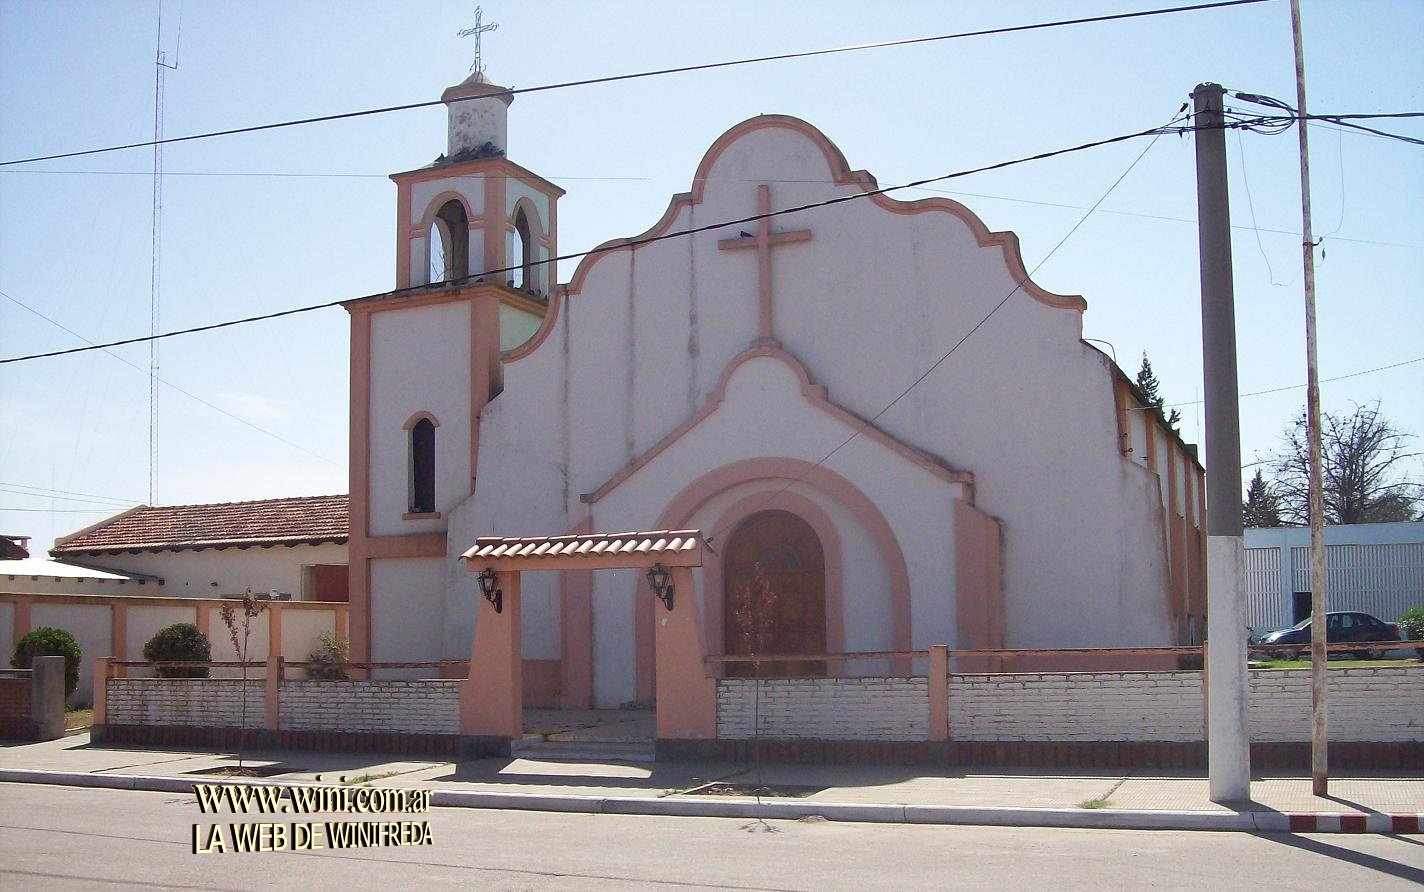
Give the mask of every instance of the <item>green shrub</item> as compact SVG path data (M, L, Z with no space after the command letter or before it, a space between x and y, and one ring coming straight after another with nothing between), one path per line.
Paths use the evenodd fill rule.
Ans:
M73 636L66 631L50 627L40 627L29 632L17 642L11 661L11 667L19 669L30 669L35 656L61 656L65 658L65 697L74 693L78 683L80 661L82 657L81 649Z
M1412 608L1407 610L1400 616L1397 624L1405 640L1424 641L1424 608ZM1415 649L1420 660L1424 660L1424 647Z
M319 680L345 680L349 677L344 664L348 659L348 642L338 638L332 632L323 632L320 636L320 648L308 655L307 662L323 664L323 665L306 669L308 679Z
M143 648L143 659L155 662L207 662L211 660L211 646L208 638L192 623L176 623L161 629L150 638ZM210 673L209 667L160 667L155 668L159 676L165 678L208 678Z

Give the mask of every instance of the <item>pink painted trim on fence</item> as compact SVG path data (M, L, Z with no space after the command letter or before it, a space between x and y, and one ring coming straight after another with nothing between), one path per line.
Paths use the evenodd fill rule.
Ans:
M659 516L658 526L665 528L681 528L703 504L731 487L757 480L798 481L827 495L849 509L868 530L889 577L892 644L894 650L909 650L911 639L911 596L907 564L894 532L877 506L852 483L834 472L803 460L790 458L759 458L733 463L704 474L677 494ZM643 701L654 696L653 606L657 603L646 591L645 581L635 602L635 673L637 697ZM907 661L895 661L894 672L908 671ZM720 561L720 555L711 555L713 560Z
M716 386L699 410L590 494L582 496L583 501L591 504L599 501L648 464L713 413L725 399L727 387L735 371L748 361L759 358L772 358L782 362L795 373L799 381L802 396L812 405L848 426L861 431L861 435L892 451L918 467L947 482L972 487L974 480L972 473L952 468L946 462L901 441L830 400L825 387L814 383L804 365L780 346L761 345L750 348L731 360L723 371ZM972 501L972 488L966 494Z
M269 655L266 660L265 672L264 719L264 729L271 731L277 731L280 727L280 690L283 659L279 656ZM241 696L246 697L245 685ZM277 619L275 613L272 619Z

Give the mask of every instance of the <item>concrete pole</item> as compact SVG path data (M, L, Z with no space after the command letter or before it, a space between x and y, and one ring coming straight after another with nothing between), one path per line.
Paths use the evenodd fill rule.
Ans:
M1193 94L1195 110L1201 296L1207 463L1207 554L1209 714L1208 735L1209 796L1213 802L1237 802L1249 799L1250 765L1246 713L1248 676L1245 632L1243 520L1241 510L1241 469L1231 239L1221 85L1199 84Z
M1326 796L1328 792L1327 654L1326 601L1326 551L1324 535L1320 392L1316 344L1315 278L1308 150L1307 119L1300 10L1298 0L1291 0L1291 8L1297 88L1298 126L1302 202L1303 236L1302 244L1305 300L1305 323L1307 347L1307 412L1308 418L1310 558L1312 601L1311 647L1312 701L1312 789L1315 796Z

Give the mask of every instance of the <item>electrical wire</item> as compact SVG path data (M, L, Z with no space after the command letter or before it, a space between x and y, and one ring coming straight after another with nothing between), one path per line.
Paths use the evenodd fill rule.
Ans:
M138 504L139 500L122 498L84 492L66 490L0 481L0 486L16 487L28 490L37 490L36 495L47 495L53 493L69 495L86 496L96 499L127 504Z
M859 51L1033 31L1061 27L1100 23L1263 3L1271 0L1222 0L1193 5L1063 20L939 35L858 44L832 48L779 54L593 78L508 90L507 95L516 95L747 65ZM0 167L39 161L85 156L176 143L273 130L283 128L427 108L445 104L444 100L431 100L217 131L83 150L37 156L0 162Z
M586 251L569 253L539 261L544 264L618 251L658 242L755 222L766 219L833 206L898 191L1079 152L1148 136L1188 132L1195 128L1168 125L1115 136L1061 149L1057 149L892 186L881 187L783 209L652 236L621 240ZM458 279L435 284L414 286L351 298L347 298L161 333L155 336L140 336L98 344L0 359L0 365L68 355L209 331L331 308L358 301L390 298L417 292L429 293L433 289L457 286L522 270L520 265L487 270Z
M300 445L235 414L161 377L156 377L159 382L181 394L229 418L296 449L334 466L340 467L340 463ZM147 376L149 373L140 366L100 345L95 345L91 340L7 293L0 290L0 295L25 310L73 336Z
M1323 379L1319 383L1324 384L1348 379L1410 365L1424 361L1424 356ZM1239 398L1244 398L1272 394L1305 388L1306 384L1302 383L1239 394ZM1205 403L1202 399L1196 401L1165 403L1159 408L1169 408L1201 405ZM1151 411L1159 407L1131 407L1137 411Z
M1185 103L1176 116L1159 130L1154 138L1073 226L1035 266L1016 282L1013 288L943 354L879 411L859 424L848 436L812 465L777 489L769 493L756 510L760 510L793 486L800 482L813 470L823 466L842 449L856 439L922 383L983 327L1057 252L1074 235L1152 149L1162 134L1170 132L1173 124L1183 119L1186 107Z

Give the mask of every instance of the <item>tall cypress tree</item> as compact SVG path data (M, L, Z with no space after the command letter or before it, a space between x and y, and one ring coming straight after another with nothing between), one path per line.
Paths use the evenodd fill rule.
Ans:
M1136 377L1136 384L1144 395L1149 405L1160 410L1164 404L1164 399L1158 393L1160 383L1153 371L1145 350L1142 355L1142 362L1141 367ZM1180 420L1180 413L1174 407L1166 417L1167 424L1174 429Z
M1259 468L1248 486L1247 497L1243 505L1243 522L1247 528L1278 527L1283 525L1279 512L1278 500L1265 481Z

